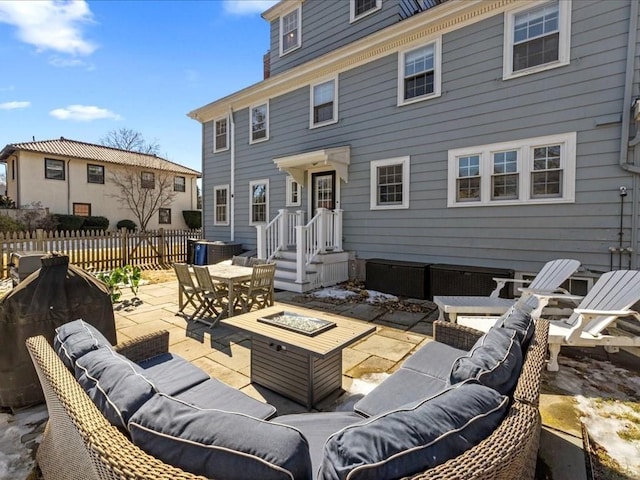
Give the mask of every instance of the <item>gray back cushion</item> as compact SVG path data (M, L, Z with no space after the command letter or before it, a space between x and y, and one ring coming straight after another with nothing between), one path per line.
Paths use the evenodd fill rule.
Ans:
M501 318L496 324L497 327L509 328L517 332L518 336L518 340L522 347L523 351L527 348L530 341L533 336L535 329L535 323L531 316L532 307L524 302L519 301L504 315Z
M508 398L487 387L468 381L450 388L429 399L366 420L359 424L347 427L330 437L324 447L324 457L318 476L318 480L373 480L399 478L427 470L463 453L491 434L506 415L509 405Z
M113 425L126 429L130 417L147 401L156 393L154 386L142 375L136 371L136 366L126 358L110 349L106 348L99 348L84 355L77 360L75 372L77 380L102 413Z
M496 390L504 395L509 395L517 383L523 363L523 357L517 333L511 329L494 327L484 334L468 354L455 360L451 368L450 381L451 385L470 379L475 379L480 383Z
M218 480L244 480L249 479L272 480L310 480L312 476L310 455L307 441L300 431L294 428L262 420L243 414L211 409L201 409L159 393L139 409L129 422L129 429L133 442L139 447L156 458L189 472Z
M64 324L55 329L54 342L54 349L63 362L70 370L74 370L76 360L85 354L101 347L111 348L111 344L96 328L80 319Z

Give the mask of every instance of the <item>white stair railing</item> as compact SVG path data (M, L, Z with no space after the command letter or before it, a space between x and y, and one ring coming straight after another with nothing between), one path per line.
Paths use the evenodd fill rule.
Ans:
M323 208L319 208L315 216L304 226L296 226L296 282L301 283L306 282L306 269L318 254L323 254L330 250L335 252L342 251L342 210L337 210L331 211Z
M304 211L289 212L287 209L280 209L275 217L266 225L257 225L257 256L271 261L280 251L287 249L289 245L293 245L296 243L295 230L296 226L303 225L304 219Z

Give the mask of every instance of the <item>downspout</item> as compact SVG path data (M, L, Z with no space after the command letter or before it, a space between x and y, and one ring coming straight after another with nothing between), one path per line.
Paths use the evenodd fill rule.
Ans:
M229 106L230 130L230 242L234 242L235 238L235 124L232 106Z
M627 50L625 81L622 112L622 121L619 164L622 169L634 175L631 186L633 190L631 214L631 244L632 250L630 254L630 262L633 269L637 263L637 254L635 246L637 245L638 237L638 214L639 184L637 176L640 172L640 167L633 163L628 163L628 159L629 147L634 148L640 143L640 129L636 128L635 137L629 142L632 100L632 94L635 59L635 53L637 41L638 19L640 2L634 0L630 0L630 11Z
M66 176L67 180L66 179L67 187L67 206L68 214L73 214L73 211L71 207L71 195L70 174L70 163L71 159L69 157L67 160Z

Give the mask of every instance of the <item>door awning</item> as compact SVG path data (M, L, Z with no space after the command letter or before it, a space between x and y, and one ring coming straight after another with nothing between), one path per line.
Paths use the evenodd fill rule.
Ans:
M305 178L304 173L310 168L320 165L328 166L334 168L339 178L348 184L348 167L350 163L350 146L348 146L330 148L283 157L273 159L273 161L280 171L285 171L295 179L299 184L304 185Z

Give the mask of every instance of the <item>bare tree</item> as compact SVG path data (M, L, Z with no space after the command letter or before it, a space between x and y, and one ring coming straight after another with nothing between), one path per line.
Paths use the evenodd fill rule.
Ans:
M118 187L118 193L110 195L129 208L139 224L141 231L146 231L148 223L155 214L159 212L160 208L168 207L173 201L176 195L174 188L174 176L171 172L160 169L155 165L151 157L147 165L138 165L123 166L111 171L110 180Z
M107 133L106 136L99 140L102 145L140 153L155 155L159 154L160 146L156 141L149 143L146 141L141 133L127 128L121 128L117 130L112 130Z

